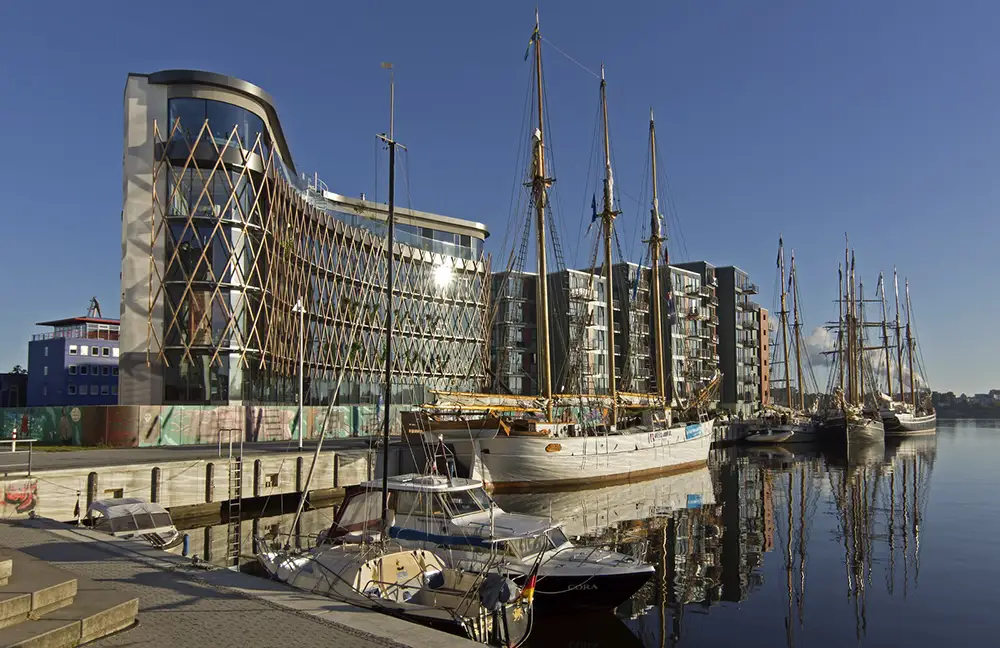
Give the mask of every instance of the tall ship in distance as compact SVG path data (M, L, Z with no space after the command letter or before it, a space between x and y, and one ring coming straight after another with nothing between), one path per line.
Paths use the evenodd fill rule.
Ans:
M905 303L906 311L905 334L900 319L898 280L894 269L893 275L895 291L895 358L892 357L889 339L889 325L886 316L884 283L882 292L883 330L887 386L887 393L881 395L882 403L880 411L886 436L904 436L932 434L936 431L936 412L931 401L931 390L925 385L921 386L924 376L921 366L916 338L913 333L911 306L908 280L905 281ZM895 360L895 374L898 379L898 393L894 392L892 361ZM904 373L904 353L906 358L906 370ZM909 393L904 390L908 381Z
M534 48L534 100L530 174L526 183L533 222L525 226L522 249L526 249L529 230L534 228L537 269L536 308L538 395L436 393L436 403L418 412L404 414L404 429L433 444L440 438L453 446L457 456L470 462L472 474L498 489L581 484L628 479L690 469L706 464L713 436L714 420L702 411L719 380L718 374L685 402L678 398L666 362L663 340L669 340L670 301L664 305L661 292L670 295L669 283L661 290L661 278L671 276L656 189L656 131L651 112L649 128L653 183L649 241L651 298L650 327L657 344L651 359L656 373L656 394L639 394L620 391L616 362L614 313L616 306L613 269L614 222L620 211L616 209L608 123L607 87L602 66L600 82L600 115L603 150L603 198L600 212L595 196L593 222L600 224L603 265L597 268L597 249L590 269L585 305L571 324L582 330L556 330L556 335L569 335L569 353L580 360L561 363L568 375L560 382L573 393L554 393L553 362L550 344L548 238L551 227L558 272L566 270L555 234L548 192L554 181L547 173L541 41L537 15L529 46ZM595 385L581 377L606 368L607 384ZM602 314L605 331L584 330L595 312Z

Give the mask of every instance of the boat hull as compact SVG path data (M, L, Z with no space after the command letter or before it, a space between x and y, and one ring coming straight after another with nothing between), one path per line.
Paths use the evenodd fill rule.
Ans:
M883 413L882 418L886 436L915 436L936 433L936 412L924 415L916 415L908 413Z
M606 610L615 608L633 596L650 578L654 574L652 570L646 572L638 572L592 576L583 575L573 576L540 575L536 583L534 604L541 609L574 608L601 609ZM519 586L523 586L524 577L514 579Z
M848 423L847 428L847 439L849 444L869 444L883 442L885 435L883 423L880 419L866 419L862 421Z
M535 437L502 435L478 442L484 481L498 490L544 487L560 487L628 480L688 470L706 464L711 446L714 421L674 426L661 430L648 430L609 435L580 437Z

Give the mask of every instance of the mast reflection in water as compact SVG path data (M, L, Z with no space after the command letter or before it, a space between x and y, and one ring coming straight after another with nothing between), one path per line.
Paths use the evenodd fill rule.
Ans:
M499 504L506 510L545 515L566 523L566 532L584 544L610 547L655 564L658 572L630 602L605 615L591 612L539 619L528 645L539 646L661 646L725 644L810 646L927 644L926 627L933 621L936 635L946 635L947 620L931 610L941 601L920 582L921 547L929 517L927 507L939 439L955 439L955 429L942 425L937 436L900 439L846 453L817 447L728 449L713 456L711 467L653 480L583 491L498 495Z

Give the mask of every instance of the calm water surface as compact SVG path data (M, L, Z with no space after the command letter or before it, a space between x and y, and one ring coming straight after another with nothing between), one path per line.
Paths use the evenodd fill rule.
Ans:
M627 647L725 645L756 646L863 646L998 645L1000 633L1000 541L1000 470L1000 426L995 422L941 422L936 436L894 442L853 455L789 446L789 450L720 452L710 469L646 482L581 492L499 497L504 508L547 514L564 521L586 543L619 547L657 565L657 574L633 600L609 615L580 614L540 619L530 646Z

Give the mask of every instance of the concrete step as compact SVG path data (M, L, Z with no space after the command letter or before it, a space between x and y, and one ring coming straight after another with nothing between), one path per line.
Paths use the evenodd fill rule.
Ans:
M37 618L47 613L72 604L77 593L78 584L75 576L24 554L16 555L16 566L9 577L6 585L0 586L0 628L4 628L21 622L29 618ZM13 558L9 549L1 559L9 560Z
M113 590L97 589L80 593L79 600L68 606L49 613L36 620L31 620L0 630L0 646L15 648L71 648L87 643L128 628L134 624L138 611L138 599L127 594Z
M9 579L12 574L13 561L9 558L0 558L0 586L7 585Z
M106 588L89 579L77 576L20 552L0 548L0 565L7 560L17 564L6 585L0 588L0 647L15 646L27 648L70 648L87 643L134 625L138 610L138 599L131 595Z

